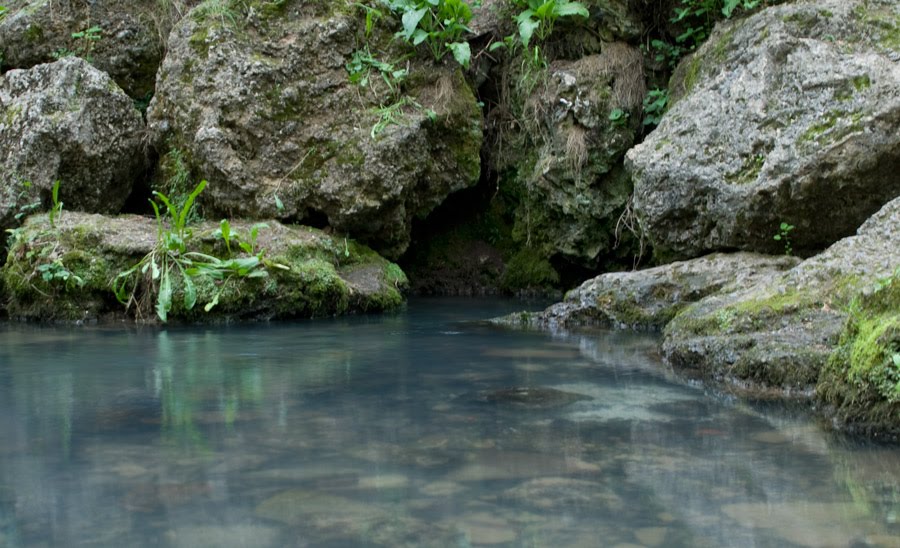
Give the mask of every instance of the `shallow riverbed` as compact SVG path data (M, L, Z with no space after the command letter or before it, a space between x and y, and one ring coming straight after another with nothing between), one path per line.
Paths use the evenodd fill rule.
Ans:
M0 546L315 546L454 547L477 546L900 546L900 448L860 444L827 433L800 410L746 405L683 383L658 360L656 336L611 332L588 336L506 331L474 322L523 308L520 302L467 299L417 299L398 315L241 326L153 328L0 326Z

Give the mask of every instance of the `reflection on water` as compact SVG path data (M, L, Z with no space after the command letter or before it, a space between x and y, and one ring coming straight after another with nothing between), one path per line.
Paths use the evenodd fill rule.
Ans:
M506 546L899 546L900 531L900 452L896 448L856 445L826 434L815 424L785 408L759 409L718 398L681 383L658 362L654 337L621 333L584 336L508 332L464 321L499 315L521 304L473 300L419 300L400 315L272 325L168 329L0 327L0 546Z

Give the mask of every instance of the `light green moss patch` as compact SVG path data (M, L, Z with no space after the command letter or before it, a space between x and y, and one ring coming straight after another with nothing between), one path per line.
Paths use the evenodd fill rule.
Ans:
M876 432L900 433L900 270L893 277L880 283L878 290L855 300L837 348L832 354L822 375L817 389L819 398L834 408L837 418L850 428Z

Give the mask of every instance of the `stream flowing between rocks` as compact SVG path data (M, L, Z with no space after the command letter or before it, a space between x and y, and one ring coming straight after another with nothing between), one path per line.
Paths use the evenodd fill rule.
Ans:
M477 321L523 308L522 302L484 299L414 299L396 315L212 327L53 327L0 324L0 546L210 546L413 547L780 546L900 546L900 448L859 443L827 432L804 412L784 405L753 405L708 392L682 381L659 360L656 335L615 332L556 334L502 330Z

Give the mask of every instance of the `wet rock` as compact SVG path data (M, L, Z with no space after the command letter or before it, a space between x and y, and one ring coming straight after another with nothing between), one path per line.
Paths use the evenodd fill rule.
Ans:
M460 516L455 525L465 536L466 542L475 545L489 545L506 544L515 541L518 536L515 530L507 520L487 513L474 513Z
M496 390L480 391L473 396L476 401L510 407L530 409L549 409L567 406L578 401L591 399L589 396L550 388L538 387L513 387Z
M174 28L148 116L160 151L179 154L193 173L211 183L203 204L211 212L254 218L279 218L330 227L365 241L387 257L396 258L407 248L413 218L423 218L451 193L477 183L480 171L481 113L460 68L452 63L441 65L416 58L408 60L410 76L400 88L388 89L375 70L366 88L351 84L346 67L361 43L383 45L385 61L405 54L390 43L389 25L377 25L373 35L364 38L365 10L338 2L287 2L254 11L239 6L234 22L216 15L205 6L198 6Z
M618 512L625 508L625 504L621 497L610 491L601 483L593 481L561 477L546 477L528 481L516 487L507 490L502 493L501 497L523 505L537 508L545 512L551 512L562 513L568 511L583 509L590 509L594 511Z
M4 69L14 68L27 69L39 64L51 62L62 56L80 56L99 69L107 73L134 99L148 100L154 89L156 73L165 51L165 39L172 24L182 15L178 7L199 3L199 0L180 0L176 2L134 2L130 0L58 0L52 1L6 0L7 14L0 22L0 56L3 60ZM87 31L87 37L77 36Z
M123 206L144 165L141 137L144 126L141 117L132 102L108 76L78 58L69 58L25 70L8 71L0 77L0 229L12 228L17 223L16 216L33 212L34 208L51 206L51 190L55 181L60 180L59 199L66 209L102 213L117 213Z
M597 472L601 470L599 466L576 457L568 457L552 454L529 452L490 450L482 450L468 455L466 464L448 474L447 480L457 482L477 482L493 480L532 478L547 474L571 474Z
M267 228L259 228L256 250L265 250L265 257L273 266L266 267L266 277L232 277L226 281L206 276L193 277L198 304L189 310L185 304L185 287L181 274L170 276L173 293L171 319L187 321L218 321L241 318L247 319L325 316L351 312L380 311L400 306L406 279L399 267L383 259L368 248L348 240L337 240L317 230L270 221ZM132 267L157 245L155 219L130 215L114 217L66 212L51 226L45 215L30 217L12 244L8 260L0 272L10 295L9 309L14 318L77 321L125 314L125 307L115 300L109 284L118 274ZM206 222L192 227L193 235L187 242L191 250L227 257L227 251L220 238L214 236L219 223ZM135 289L133 306L127 311L147 321L153 321L157 292L145 279ZM42 277L40 267L50 263L81 280ZM373 273L365 284L357 284L353 275L360 268L378 268L381 272L376 279ZM247 235L253 223L235 220L231 224L232 233ZM203 308L217 297L219 302L208 312ZM325 364L331 369L335 362L332 358Z
M757 284L795 266L800 262L797 258L785 256L776 257L747 253L717 254L688 261L673 263L640 271L608 273L589 280L566 294L565 301L553 305L538 313L515 313L490 321L502 325L535 327L556 329L589 326L641 329L661 329L683 308L711 294Z
M718 250L743 250L773 253L782 251L785 243L772 240L783 221L796 227L788 235L794 250L808 255L850 235L873 213L900 193L900 94L900 49L896 37L900 5L892 1L824 0L793 3L768 8L750 17L721 23L702 47L680 65L669 91L677 101L646 140L628 152L625 163L635 180L634 210L658 257L668 260L694 257Z
M900 260L900 197L886 205L860 228L857 235L841 240L823 252L765 283L709 296L683 310L667 326L664 333L663 351L667 360L683 373L726 384L732 388L760 395L770 394L809 397L818 381L821 371L836 348L853 300L874 290L883 278L892 276Z

